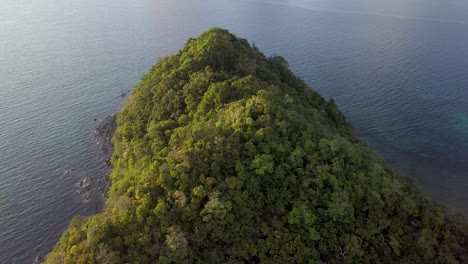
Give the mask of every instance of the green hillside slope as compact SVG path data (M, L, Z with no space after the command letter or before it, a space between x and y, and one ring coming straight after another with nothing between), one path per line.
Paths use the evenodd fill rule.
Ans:
M458 263L468 261L468 237L465 225L461 221L450 220L443 211L425 198L404 178L394 173L357 137L333 101L327 101L290 71L286 61L280 57L267 58L256 48L225 30L214 28L187 42L177 54L160 60L139 82L117 118L118 128L114 137L115 151L113 155L112 186L105 211L88 219L75 218L48 258L47 263L319 263Z

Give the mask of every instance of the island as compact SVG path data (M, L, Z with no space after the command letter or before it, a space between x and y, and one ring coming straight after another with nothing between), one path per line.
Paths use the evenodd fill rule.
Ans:
M213 28L187 42L178 53L159 60L139 82L116 117L117 128L112 140L114 147L112 158L111 185L106 207L102 213L89 217L75 217L47 259L46 263L391 263L468 263L468 229L463 217L451 216L428 198L407 178L397 174L360 139L332 99L327 100L291 72L285 59L279 56L266 57L257 47L221 28Z

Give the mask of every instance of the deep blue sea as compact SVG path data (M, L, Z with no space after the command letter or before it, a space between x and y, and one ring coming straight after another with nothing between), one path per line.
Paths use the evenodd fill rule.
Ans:
M106 168L93 135L94 120L118 111L122 104L120 93L130 89L158 58L177 52L189 37L195 37L212 26L219 26L251 41L268 55L279 54L288 59L291 69L326 98L333 97L361 137L388 161L394 169L411 178L433 199L445 205L452 212L468 213L468 0L241 0L237 1L219 0L81 0L67 1L45 0L1 0L0 5L0 263L31 263L36 255L44 255L50 251L74 215L91 215L102 209L103 200L95 193L87 203L78 192L77 182L86 177L96 179L105 174Z

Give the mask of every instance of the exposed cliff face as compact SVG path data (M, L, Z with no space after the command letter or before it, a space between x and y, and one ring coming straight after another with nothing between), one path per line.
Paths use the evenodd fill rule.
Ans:
M89 219L75 218L48 259L48 263L181 263L268 262L285 263L328 262L334 263L387 262L468 262L466 225L448 219L441 209L429 202L403 178L395 174L358 139L333 101L327 101L291 73L282 57L267 58L257 49L223 29L213 28L195 39L190 39L179 53L161 60L143 77L117 118L117 131L113 139L115 147L113 158L112 184L106 211Z

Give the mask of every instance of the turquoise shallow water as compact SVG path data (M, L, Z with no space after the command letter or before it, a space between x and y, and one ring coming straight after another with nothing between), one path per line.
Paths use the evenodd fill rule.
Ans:
M95 194L87 204L77 192L76 184L86 176L97 180L106 170L92 134L95 119L114 113L121 107L120 93L131 88L157 59L177 51L189 37L194 37L212 26L220 26L252 41L268 55L281 54L288 60L293 70L325 97L334 97L360 136L385 157L396 170L411 177L434 199L446 205L449 210L468 213L468 51L468 2L461 0L398 0L394 1L372 0L248 0L244 1L184 0L177 1L149 0L124 1L118 0L57 2L52 0L3 0L0 7L0 263L30 263L36 255L49 252L73 216L94 214L102 208L104 202ZM70 167L76 169L71 173L65 173Z

